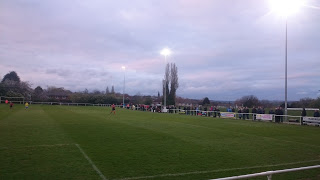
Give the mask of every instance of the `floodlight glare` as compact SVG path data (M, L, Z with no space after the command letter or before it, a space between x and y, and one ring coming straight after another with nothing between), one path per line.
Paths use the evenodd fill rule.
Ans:
M126 67L124 66L122 66L122 68L124 71Z
M305 5L305 0L269 0L272 10L281 15L285 17L286 17L299 11L300 8L304 5Z
M161 52L160 51L161 55L167 56L171 54L171 53L170 49L166 48L164 48Z

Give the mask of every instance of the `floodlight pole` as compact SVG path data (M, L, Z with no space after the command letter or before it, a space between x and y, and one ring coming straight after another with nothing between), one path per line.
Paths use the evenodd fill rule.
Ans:
M286 19L286 30L285 34L286 32L285 37L285 121L287 121L287 113L288 115L287 110L287 28L288 30L287 25L287 17Z
M167 56L166 54L165 57L165 83L164 87L165 85L164 92L164 109L166 109L166 88L167 80L166 77L167 79L166 74L166 69L167 63L166 65L167 59L166 60Z
M123 65L122 69L124 70L124 75L123 88L123 108L125 108L124 102L125 90L125 68Z
M169 49L166 48L162 50L161 53L161 54L165 56L165 74L164 79L165 77L164 83L164 87L165 85L164 90L164 94L163 92L164 100L164 105L163 112L166 112L166 94L167 86L166 88L167 82L166 70L167 64L167 56L171 54L169 53L171 53Z

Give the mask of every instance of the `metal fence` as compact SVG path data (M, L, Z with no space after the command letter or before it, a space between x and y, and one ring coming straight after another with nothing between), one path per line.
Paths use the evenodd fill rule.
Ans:
M228 112L212 111L191 110L173 109L169 109L168 113L178 114L176 113L181 114L195 116L215 117L239 119L257 121L264 121L280 123L284 123L302 125L307 125L320 126L320 118L318 117L307 117L299 116L283 115L267 114L245 113Z
M194 116L217 117L226 118L240 119L256 121L267 121L272 122L285 123L301 125L307 125L320 126L320 118L307 117L297 116L283 115L267 114L245 113L228 112L212 111L193 110L173 109L168 109L168 113L179 114L189 115ZM112 105L110 104L103 104L81 103L72 103L50 102L34 102L30 101L29 104L38 104L55 105L76 106L100 106L109 107ZM266 115L270 117L265 119L263 118L258 119L258 117ZM120 105L116 105L116 107L118 107L122 108L124 106ZM140 108L135 106L135 110L140 110ZM15 102L21 104L22 102L23 101L19 102ZM147 109L144 110L147 111Z
M74 106L106 106L108 107L112 105L110 104L99 104L83 103L69 103L53 102L30 102L30 104L38 104L53 105L59 105ZM122 105L117 105L117 107L122 107Z
M311 169L320 168L320 165L314 165L316 166L311 166L296 168L280 170L270 171L263 172L251 174L236 176L223 178L213 179L210 180L233 180L240 179L251 178L261 176L267 176L267 178L268 180L272 180L272 175L275 174L285 173L290 172L306 170Z

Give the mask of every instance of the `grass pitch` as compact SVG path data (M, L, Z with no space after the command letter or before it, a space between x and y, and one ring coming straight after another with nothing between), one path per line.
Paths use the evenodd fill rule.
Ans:
M148 179L208 179L274 170L299 167L320 164L320 127L301 126L229 119L223 119L172 114L164 114L117 109L117 115L110 114L110 108L102 107L86 107L66 106L32 105L26 111L22 105L16 105L11 111L8 106L0 104L0 179L115 179L119 180ZM273 175L273 179L320 179L320 169L310 170L283 174ZM266 177L254 178L257 179L266 179Z

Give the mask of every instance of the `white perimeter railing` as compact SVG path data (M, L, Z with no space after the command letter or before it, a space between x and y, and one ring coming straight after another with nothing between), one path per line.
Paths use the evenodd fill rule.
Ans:
M277 174L291 172L305 170L311 169L320 168L320 165L314 165L316 166L311 166L296 168L280 170L270 171L257 173L244 175L229 177L224 178L212 179L210 180L233 180L240 179L251 178L261 176L267 176L267 178L268 180L272 180L272 176L273 174Z
M69 103L53 102L30 102L30 104L40 104L55 105L60 105L75 106L108 106L108 107L112 105L110 104L99 104L83 103ZM115 105L118 107L122 107L122 105Z
M200 116L215 117L227 118L242 119L250 120L265 121L276 122L276 117L278 118L278 122L284 122L284 120L284 119L291 118L286 121L285 122L290 124L290 120L293 124L307 125L320 126L320 118L307 117L297 116L283 115L267 114L265 115L269 115L272 117L269 119L256 119L257 115L259 115L260 114L252 113L246 113L228 112L212 111L192 110L172 109L168 109L167 113L171 113L176 114L176 113L194 116ZM56 105L77 106L100 106L109 107L112 105L110 104L103 104L81 103L71 103L51 102L28 102L31 104L39 104ZM121 105L116 105L116 107L120 108L123 106ZM140 107L135 107L136 111L140 109ZM233 116L227 116L224 117L223 114L231 115ZM306 118L306 120L303 119Z
M182 113L186 115L197 116L217 117L226 118L242 119L246 120L263 121L275 122L284 123L282 122L294 124L307 125L320 126L320 118L318 117L312 117L308 116L308 117L299 116L283 115L267 114L247 113L228 112L214 111L191 110L174 109L169 109L168 112L174 114L178 113ZM258 115L262 116L267 115L267 119L262 118L258 120ZM226 116L226 115L230 115L231 116Z

